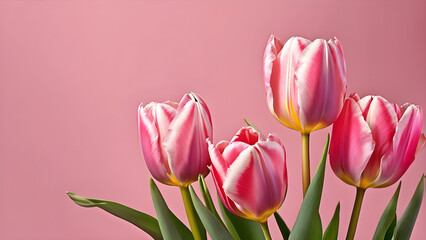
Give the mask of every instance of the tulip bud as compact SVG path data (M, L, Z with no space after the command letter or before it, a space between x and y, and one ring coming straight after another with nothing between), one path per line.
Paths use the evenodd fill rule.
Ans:
M268 105L271 113L282 124L292 129L305 133L309 133L316 130L324 128L333 123L340 113L346 93L346 69L342 46L337 39L327 41L323 39L317 39L312 42L310 40L299 37L293 37L284 44L272 35L269 40L264 55L264 79Z
M212 162L210 169L219 195L225 207L234 214L241 217L260 222L265 222L269 216L279 209L283 202L287 191L287 175L285 154L285 150L277 136L273 134L269 135L266 141L259 140L259 134L251 127L244 127L236 134L230 142L222 141L215 146L209 141L209 151Z
M414 160L416 153L422 149L425 143L425 136L421 134L422 128L422 109L418 106L409 104L405 104L401 107L389 102L385 99L379 96L367 96L361 99L355 94L346 99L344 106L340 115L333 125L332 135L329 152L330 156L330 163L333 170L338 177L348 184L364 189L372 187L380 188L388 186L399 180Z
M165 184L185 187L197 180L199 174L206 176L209 172L210 158L208 152L207 138L212 138L212 123L210 113L208 107L198 94L191 93L185 95L179 104L172 102L157 103L151 102L143 108L142 104L139 108L138 121L140 138L142 150L148 168L154 178L160 182Z

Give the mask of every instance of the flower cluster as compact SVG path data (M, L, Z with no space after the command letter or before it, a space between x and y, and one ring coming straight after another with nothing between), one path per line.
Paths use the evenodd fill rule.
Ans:
M186 94L179 103L169 101L161 103L152 102L138 107L138 121L141 149L147 166L154 179L166 185L179 186L191 230L186 227L168 208L154 181L151 181L151 192L158 219L119 204L107 201L87 198L68 193L77 204L86 207L99 207L136 225L156 239L206 239L206 229L212 239L271 239L267 223L269 217L274 214L284 239L337 239L339 219L339 204L329 226L323 234L318 210L324 181L325 161L328 153L331 167L337 177L358 189L346 237L350 240L354 238L359 215L366 189L387 187L398 181L413 162L417 154L425 146L426 138L422 133L423 113L419 106L407 103L401 106L390 102L380 96L366 96L361 98L355 93L346 98L346 66L342 45L336 38L330 40L318 39L312 41L299 37L293 37L284 43L272 35L267 44L263 59L264 81L268 107L273 117L286 127L299 131L302 136L302 178L304 199L294 226L290 230L276 211L283 205L288 187L286 150L277 134L270 134L266 137L254 125L247 121L249 127L242 127L230 141L220 141L214 145L212 118L206 102L196 93ZM395 213L400 185L381 218L373 238L382 239L390 234L396 239L409 238L421 201L412 201L403 216L398 220ZM327 141L321 162L311 184L309 152L309 137L312 132L333 125L329 150ZM218 214L204 180L211 171L222 209L222 219ZM190 184L199 181L204 204L198 198ZM421 199L423 192L423 176L412 199ZM256 235L261 228L261 235Z

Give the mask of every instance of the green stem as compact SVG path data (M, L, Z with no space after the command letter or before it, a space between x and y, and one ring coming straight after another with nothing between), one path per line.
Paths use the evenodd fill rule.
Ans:
M265 237L265 240L271 240L271 237L268 226L267 221L266 221L262 223L260 223L260 224Z
M195 210L194 206L191 199L190 194L188 187L180 187L181 192L186 212L187 216L193 236L194 236L194 240L201 240L202 238L196 219Z
M357 190L354 205L347 234L346 239L347 240L353 240L355 235L356 230L359 217L362 204L362 203L366 189L361 188L357 188Z
M309 150L309 138L310 134L308 133L302 133L302 175L303 191L303 195L304 197L306 193L310 183L310 169Z

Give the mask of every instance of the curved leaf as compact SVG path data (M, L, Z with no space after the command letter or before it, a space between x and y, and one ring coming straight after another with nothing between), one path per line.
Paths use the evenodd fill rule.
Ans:
M236 240L264 240L265 238L263 232L259 223L258 222L239 217L230 212L223 204L218 194L218 200L223 219L224 219L227 227L232 236Z
M393 196L384 211L380 219L376 229L373 237L372 240L383 240L388 230L392 223L395 218L398 199L400 191L401 186L401 182L399 182L399 184Z
M411 235L415 222L417 218L420 207L422 202L424 189L424 175L423 175L409 204L401 217L397 222L394 234L394 238L400 240L409 239Z
M224 225L215 207L213 202L209 191L206 184L204 177L200 174L198 179L200 190L206 206L215 217Z
M323 240L337 240L339 227L339 223L340 207L340 201L336 207L334 214L329 224L324 233Z
M292 230L289 237L290 240L317 240L315 239L322 240L322 226L321 221L318 210L320 205L321 197L323 188L325 169L325 164L327 156L329 143L329 135L328 135L321 160L311 183L307 190L305 197L303 200L300 210Z
M280 231L284 240L288 240L290 234L290 230L282 218L277 211L276 213L275 211L274 216L276 221L278 226L279 226Z
M159 226L161 230L163 236L165 240L177 240L181 239L184 240L189 239L193 239L193 236L190 230L171 212L166 203L164 199L154 181L150 178L150 184L151 194L154 205L155 210L157 214Z
M396 213L391 224L387 230L386 234L385 235L384 240L392 240L393 234L394 234L394 230L396 226L397 222L397 218Z
M96 207L100 208L109 213L113 215L129 222L141 229L147 233L156 240L160 240L163 239L158 222L155 218L149 215L115 202L103 200L82 197L70 192L67 192L68 196L79 206L91 208L92 207Z
M202 203L194 191L194 190L190 184L189 189L192 201L199 217L204 225L204 226L212 239L213 240L232 240L232 238L228 231L223 225Z

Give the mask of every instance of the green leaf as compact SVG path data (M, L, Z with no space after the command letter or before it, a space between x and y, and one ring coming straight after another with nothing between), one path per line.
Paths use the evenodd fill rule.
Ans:
M213 202L209 191L206 184L204 177L200 174L198 179L200 190L206 206L215 217L223 224L223 223L215 207Z
M417 218L418 214L422 201L424 190L424 175L423 175L409 204L401 217L397 222L394 235L395 239L402 240L410 238L415 222Z
M249 122L247 119L243 118L247 125L254 128L257 132L261 135L262 139L266 139L265 135L262 133L260 129L256 127L253 123Z
M163 239L158 222L155 218L149 215L115 202L108 201L104 200L95 199L82 197L70 192L67 192L68 196L78 205L86 208L96 207L100 208L109 213L113 215L129 222L141 229L150 235L153 239L158 240Z
M340 201L336 207L334 214L329 224L324 233L323 240L337 240L339 227L339 223L340 207Z
M315 174L303 200L300 210L292 230L289 237L290 240L317 240L315 239L321 240L322 236L322 226L320 216L318 211L320 204L323 187L325 170L326 160L328 151L329 141L329 135L328 135L321 160Z
M155 210L157 214L159 226L165 240L177 240L181 239L184 240L189 239L193 239L193 236L190 230L174 215L168 207L164 199L154 181L150 178L150 184L151 194L154 205Z
M393 196L389 202L382 215L377 226L373 237L372 240L383 240L388 230L392 223L395 218L398 199L400 191L401 186L401 182L400 182Z
M397 221L397 217L395 213L393 220L391 224L387 230L385 235L384 240L391 240L393 236L395 227L396 227Z
M265 238L263 232L259 223L258 222L239 217L230 212L223 204L218 194L218 200L223 219L224 219L230 233L235 240L264 240Z
M197 212L204 226L212 239L213 240L232 240L231 236L227 230L223 225L202 203L194 191L193 187L189 185L189 189L192 201Z
M276 221L278 226L279 226L280 231L284 240L288 240L290 234L290 230L286 224L283 219L279 214L278 212L275 212L274 215Z

